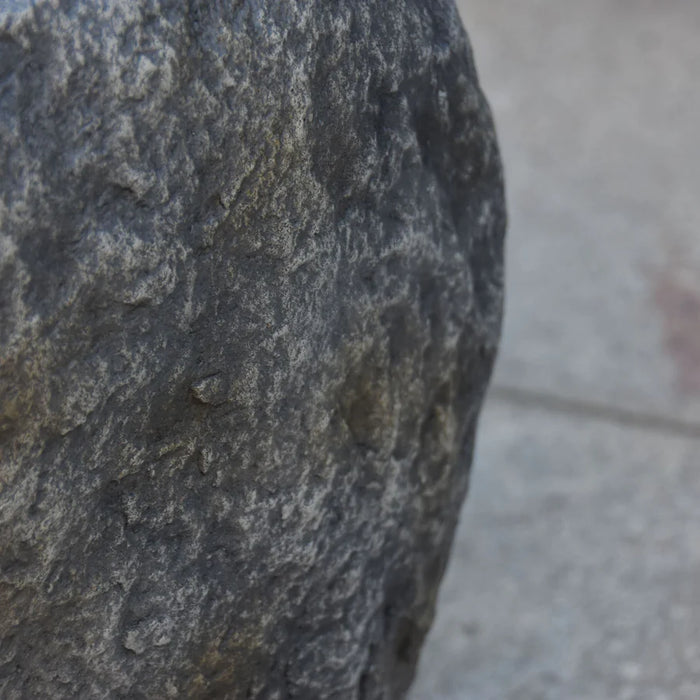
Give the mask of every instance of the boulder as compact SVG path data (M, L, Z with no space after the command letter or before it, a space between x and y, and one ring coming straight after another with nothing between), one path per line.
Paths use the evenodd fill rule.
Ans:
M505 222L501 169L491 117L477 80L468 43L452 0L298 0L10 0L0 5L0 697L4 698L363 698L399 698L407 687L426 631L467 482L476 421L497 346L502 306L502 246Z

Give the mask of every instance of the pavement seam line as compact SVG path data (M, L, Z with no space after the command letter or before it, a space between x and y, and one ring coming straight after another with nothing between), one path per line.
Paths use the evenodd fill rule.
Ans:
M700 440L700 423L695 423L659 414L643 412L617 406L520 387L510 385L496 384L489 389L488 397L512 404L573 416L583 417L608 423L658 432L670 436L676 436Z

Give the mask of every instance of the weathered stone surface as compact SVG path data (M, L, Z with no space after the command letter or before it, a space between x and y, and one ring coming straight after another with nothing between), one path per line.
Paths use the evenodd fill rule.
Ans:
M0 4L0 692L1 698L395 698L406 688L426 628L467 480L476 419L497 343L500 319L504 213L500 166L488 109L479 90L467 42L451 0L313 1L13 0Z

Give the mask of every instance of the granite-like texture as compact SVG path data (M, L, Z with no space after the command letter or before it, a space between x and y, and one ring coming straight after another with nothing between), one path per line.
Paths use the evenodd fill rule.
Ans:
M407 686L432 610L460 503L465 493L476 418L495 352L501 315L504 211L500 165L489 112L478 87L466 38L451 1L351 1L14 0L0 4L0 694L1 698L396 698Z

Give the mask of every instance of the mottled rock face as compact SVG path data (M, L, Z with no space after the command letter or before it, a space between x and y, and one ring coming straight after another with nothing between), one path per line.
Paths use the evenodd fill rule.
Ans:
M427 627L467 478L477 415L495 352L500 324L504 211L500 165L489 112L478 87L468 44L451 0L303 1L12 0L0 4L0 697L5 698L397 698L406 688Z

